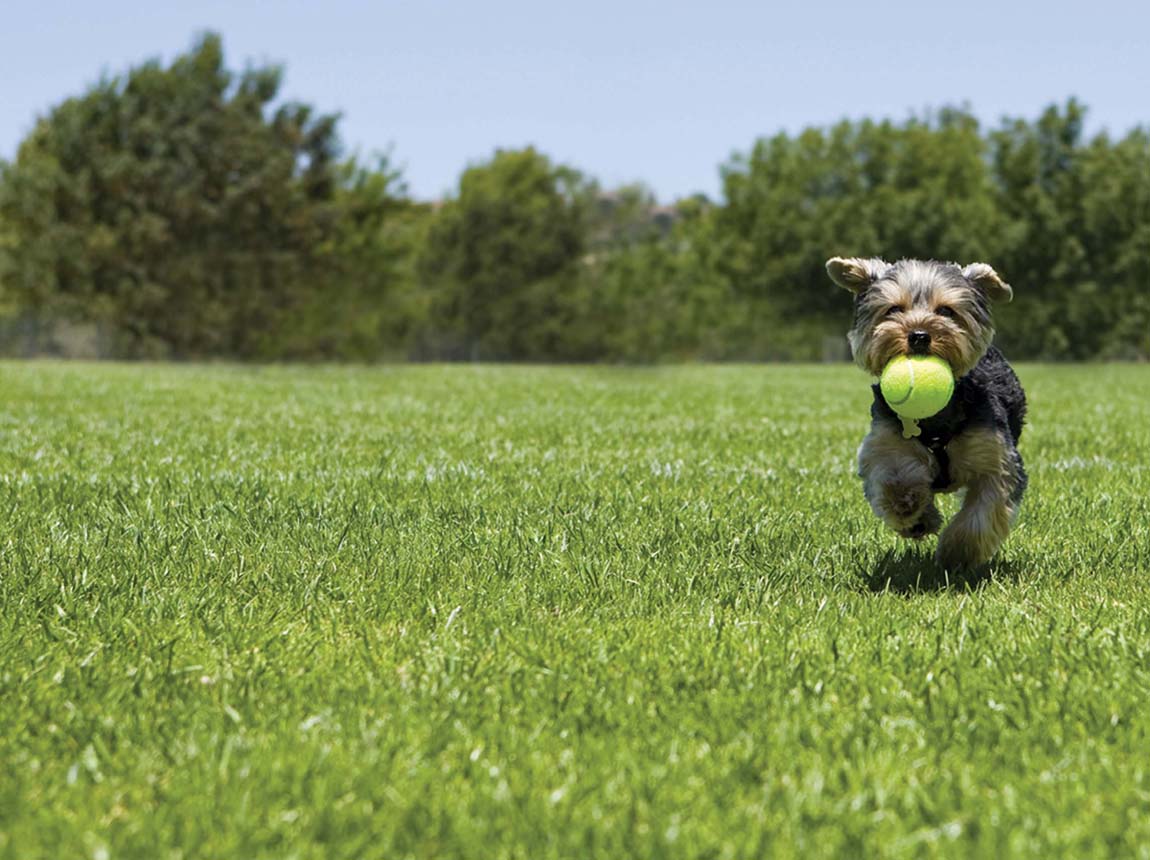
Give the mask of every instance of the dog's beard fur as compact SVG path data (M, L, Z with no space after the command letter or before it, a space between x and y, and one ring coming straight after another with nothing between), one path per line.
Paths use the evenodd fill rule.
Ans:
M953 264L905 260L893 265L871 260L870 280L857 286L843 284L856 293L854 326L848 335L855 363L876 377L894 357L912 354L908 339L911 332L924 331L930 335L929 353L946 361L957 378L973 369L989 347L994 335L989 306L991 295L985 284L970 278L971 274L989 277L1009 295L1009 288L1004 285L990 267L976 264L964 270Z

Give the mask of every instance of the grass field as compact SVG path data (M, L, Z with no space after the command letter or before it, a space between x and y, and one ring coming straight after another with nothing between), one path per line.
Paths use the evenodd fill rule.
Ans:
M1021 519L990 579L948 584L929 564L932 541L909 553L871 517L853 473L853 453L867 425L867 379L849 367L700 367L654 370L499 368L312 369L11 364L0 367L0 856L13 858L810 857L1150 856L1150 367L1021 367L1033 415L1021 445L1032 479Z

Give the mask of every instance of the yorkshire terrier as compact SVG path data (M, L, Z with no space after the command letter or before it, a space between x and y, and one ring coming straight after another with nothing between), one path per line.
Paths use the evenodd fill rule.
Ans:
M933 417L919 421L920 435L905 439L902 423L883 398L878 385L873 385L872 425L858 452L858 469L867 499L877 516L904 538L919 539L938 532L943 521L935 502L935 494L966 490L960 509L940 535L935 558L947 571L978 567L989 561L1009 534L1028 482L1017 446L1026 413L1026 398L1016 374L992 342L994 331L989 306L1012 299L1012 288L986 263L966 265L907 259L891 264L880 259L834 258L825 263L830 279L855 295L855 322L848 336L854 361L876 378L895 356L935 355L948 363L956 380L954 394L946 407Z

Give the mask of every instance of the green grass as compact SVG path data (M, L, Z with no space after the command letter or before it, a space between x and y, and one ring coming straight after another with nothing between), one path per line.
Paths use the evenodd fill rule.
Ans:
M708 367L654 370L503 368L312 369L11 364L0 367L0 856L17 858L796 857L1150 856L1150 367L1021 367L1033 414L1022 444L1032 481L1021 519L990 579L948 584L930 565L929 549L907 552L869 513L852 468L870 397L865 376L848 367Z

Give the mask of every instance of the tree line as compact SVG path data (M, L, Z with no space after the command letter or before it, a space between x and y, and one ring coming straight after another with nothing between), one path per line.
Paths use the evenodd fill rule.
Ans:
M901 122L862 120L763 138L721 166L722 191L715 202L700 195L662 207L641 184L611 189L531 148L501 151L465 169L452 196L432 204L411 199L394 164L341 156L337 116L281 98L282 68L268 66L229 71L219 36L208 33L169 65L154 61L103 81L47 111L0 173L0 319L37 326L62 322L100 326L112 355L133 358L299 360L669 361L674 360L808 360L841 355L850 314L849 299L827 281L822 263L833 254L990 261L1015 288L1016 301L999 313L1000 342L1012 357L1050 359L1145 358L1150 350L1150 137L1143 127L1117 137L1084 133L1085 107L1075 100L1049 107L1036 119L1009 119L985 129L968 111L950 108Z

